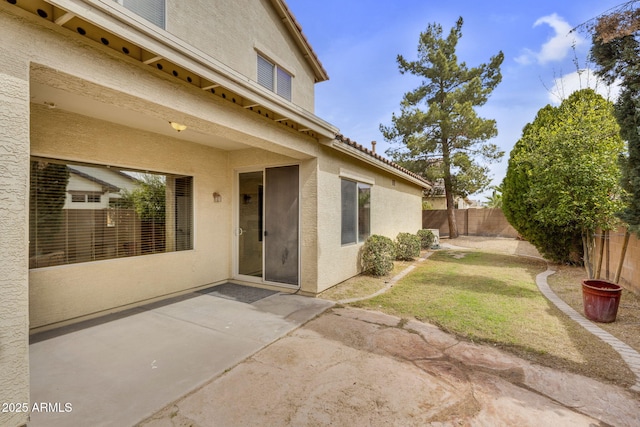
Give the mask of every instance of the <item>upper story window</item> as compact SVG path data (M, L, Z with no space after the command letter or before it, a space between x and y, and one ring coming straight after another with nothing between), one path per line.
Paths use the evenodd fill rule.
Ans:
M165 29L165 0L113 0L138 15L161 28Z
M257 67L258 83L268 89L276 93L291 102L292 90L292 76L279 66L269 61L260 55L258 53L257 58Z

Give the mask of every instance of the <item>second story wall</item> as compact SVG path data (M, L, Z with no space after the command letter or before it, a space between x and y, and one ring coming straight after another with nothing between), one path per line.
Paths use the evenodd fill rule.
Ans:
M288 73L292 76L291 102L310 112L314 112L314 86L315 80L313 71L270 0L236 0L232 1L218 0L166 0L166 31L181 39L245 76L253 82L257 82L257 57L258 53Z

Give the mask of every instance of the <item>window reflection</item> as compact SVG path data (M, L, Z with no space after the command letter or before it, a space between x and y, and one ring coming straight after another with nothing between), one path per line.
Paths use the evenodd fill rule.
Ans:
M140 172L105 166L69 163L49 159L33 158L31 164L30 207L30 268L34 268L148 254L192 249L192 178L152 172Z

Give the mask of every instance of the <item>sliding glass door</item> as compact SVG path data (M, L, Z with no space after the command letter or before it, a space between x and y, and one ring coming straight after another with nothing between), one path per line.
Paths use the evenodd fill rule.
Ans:
M238 275L250 278L256 278L263 282L297 286L299 281L299 166L294 166L267 168L261 171L238 173L238 193L237 267Z

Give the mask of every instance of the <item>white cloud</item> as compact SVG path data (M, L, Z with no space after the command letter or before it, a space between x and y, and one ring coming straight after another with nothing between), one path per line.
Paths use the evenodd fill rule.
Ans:
M521 65L527 65L536 62L540 64L545 64L549 62L561 61L571 52L572 48L585 43L585 39L580 36L575 32L571 32L572 26L561 17L554 13L554 14L542 17L535 21L533 28L545 24L549 26L553 29L555 34L544 43L537 52L530 49L524 49L523 54L514 59Z
M615 82L612 86L607 86L605 82L594 74L592 70L587 68L567 74L555 79L553 86L549 90L549 99L552 104L558 105L575 91L587 88L591 88L606 99L615 102L619 96L620 90L619 83Z
M521 55L515 58L516 62L522 65L528 65L532 63L536 55L535 52L534 52L529 49L524 49L524 53Z

